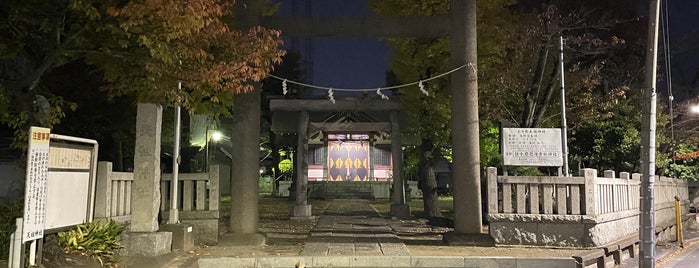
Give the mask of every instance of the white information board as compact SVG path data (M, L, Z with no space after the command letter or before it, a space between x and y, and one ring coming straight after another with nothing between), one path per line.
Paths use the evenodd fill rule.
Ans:
M94 189L97 154L97 141L55 134L51 134L51 138L48 163L49 167L47 182L48 189L46 195L47 204L44 231L52 231L91 221L92 216L92 210L94 199Z
M90 173L78 171L49 171L49 174L47 183L48 187L46 199L48 206L46 210L45 223L45 230L50 230L63 227L76 225L87 222L89 200L90 180Z
M45 218L47 185L49 161L50 128L31 127L29 132L27 157L26 176L24 206L24 220L23 227L22 242L32 241L43 237Z
M563 166L561 134L561 130L556 128L502 128L502 148L504 165L517 166Z
M91 221L93 216L94 194L98 145L95 140L52 134L48 128L31 127L30 131L27 162L27 175L25 189L25 198L22 243L42 238L45 232L49 232Z

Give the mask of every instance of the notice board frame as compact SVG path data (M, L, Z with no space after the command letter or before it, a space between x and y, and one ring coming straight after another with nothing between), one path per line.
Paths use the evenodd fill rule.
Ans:
M94 217L94 210L97 169L99 145L96 140L57 134L50 134L50 148L54 154L50 154L48 183L47 198L57 202L66 201L66 196L70 196L69 202L77 197L81 200L84 200L85 204L80 204L80 209L84 209L84 213L79 216L73 213L72 218L65 218L66 214L62 214L60 219L50 217L60 214L52 213L51 209L72 209L64 207L69 204L49 204L46 209L46 223L50 223L54 222L58 225L50 226L45 226L44 233L56 233L67 229L78 224L91 222ZM86 189L79 189L82 196L71 196L76 192L60 192L52 191L51 186L62 185L56 180L70 180L70 182L84 182L86 176L87 182ZM85 159L79 152L90 151L89 159ZM58 156L56 155L56 150L62 150L66 155Z

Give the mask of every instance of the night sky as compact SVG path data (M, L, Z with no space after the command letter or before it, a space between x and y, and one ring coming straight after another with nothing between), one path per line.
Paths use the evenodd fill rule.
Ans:
M306 56L307 65L302 63L302 68L308 69L307 77L303 82L315 85L340 88L376 88L385 86L385 76L392 53L386 42L375 38L317 38L309 39L299 38L293 39L286 37L284 41L286 50L297 51ZM669 23L670 46L674 48L692 48L688 51L681 49L684 53L675 55L672 59L673 73L673 85L689 86L699 74L699 54L697 50L699 39L699 0L662 0L663 4L668 2L669 8L660 11L667 15ZM296 15L327 16L372 16L373 12L369 8L367 0L275 0L281 4L278 14L284 16ZM640 13L647 13L648 3L644 0L635 0L635 8ZM666 92L665 82L661 80L657 89ZM664 55L659 55L659 64L664 64ZM659 37L659 45L662 52L663 40ZM317 94L325 94L325 91L317 91Z
M391 50L384 41L374 38L313 38L310 45L302 38L295 39L285 38L285 49L299 51L302 55L309 54L312 64L303 66L311 71L308 75L309 80L303 82L315 85L338 88L376 88L385 86L385 79L389 61L391 57ZM281 0L281 6L278 14L284 16L296 15L329 16L371 16L372 12L369 8L367 1L361 0L312 0L307 8L306 0ZM318 94L326 94L326 91L317 91Z

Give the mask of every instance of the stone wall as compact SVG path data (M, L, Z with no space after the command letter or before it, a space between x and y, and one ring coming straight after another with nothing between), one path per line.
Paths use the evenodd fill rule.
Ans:
M691 204L689 205L695 209L695 210L699 210L699 181L692 181L694 182L689 182L688 186L689 190L689 197Z
M0 198L5 198L11 200L18 200L23 197L24 193L26 170L14 162L0 162Z

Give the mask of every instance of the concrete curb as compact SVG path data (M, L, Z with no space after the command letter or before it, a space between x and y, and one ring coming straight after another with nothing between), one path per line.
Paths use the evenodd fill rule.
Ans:
M516 268L535 267L539 268L556 267L576 267L576 262L571 258L529 258L462 256L297 256L293 257L276 257L242 258L223 257L219 258L202 258L198 260L198 268L234 267L245 268L279 268L302 267L306 268L315 267L373 268L400 267L406 268L411 267L449 267Z
M664 248L656 244L655 259L655 263L663 263L667 261L672 257L675 256L675 253L682 250L679 246L679 243L675 241L671 241L667 242L673 246ZM689 248L699 243L699 230L691 230L686 232L685 231L686 238L684 241L684 248ZM629 259L623 262L617 267L626 268L632 268L638 267L639 262L638 258L632 258L634 259Z
M666 261L667 258L671 256L676 252L681 249L678 244L678 245L673 246L673 248L669 250L665 250L661 252L655 251L657 252L659 256L656 256L656 262L661 262ZM699 243L699 236L697 237L693 237L685 240L684 243L684 248L689 248L698 243ZM674 243L680 243L678 242L672 242Z

